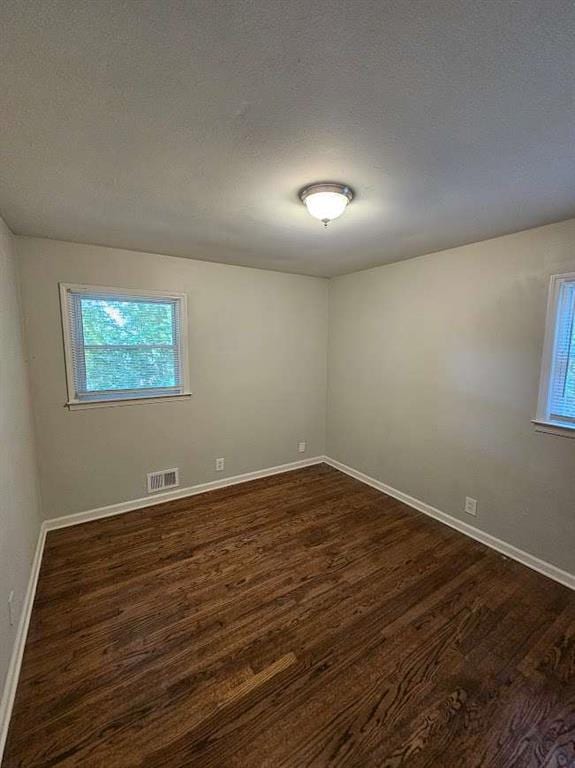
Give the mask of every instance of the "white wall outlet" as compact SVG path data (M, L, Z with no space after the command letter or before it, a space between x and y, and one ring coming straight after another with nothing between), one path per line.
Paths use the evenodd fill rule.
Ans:
M11 590L9 594L8 601L8 612L9 622L10 626L14 626L15 622L14 597L15 597L14 590Z
M300 441L298 444L298 451L299 453L303 453L306 451L306 447L307 447L306 441Z
M472 516L477 516L477 500L470 497L466 497L465 502L465 512Z
M224 458L216 458L216 471L223 471L225 466L225 462Z

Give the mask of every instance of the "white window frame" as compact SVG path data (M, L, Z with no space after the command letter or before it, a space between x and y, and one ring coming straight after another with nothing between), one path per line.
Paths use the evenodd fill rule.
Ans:
M189 371L187 294L163 291L65 283L59 285L68 399L65 405L71 410L151 403L191 398ZM69 292L76 293L101 293L126 297L166 299L176 301L179 313L180 347L179 351L181 391L176 393L168 392L164 394L156 392L150 396L145 395L125 398L108 395L104 398L79 399L76 392L73 350L74 344L72 337L68 297Z
M549 403L550 390L554 372L555 349L557 334L559 302L562 285L575 280L575 272L551 275L548 298L544 344L541 367L539 393L536 418L532 420L535 425L537 431L571 438L575 438L575 424L571 426L563 422L552 421L550 414Z

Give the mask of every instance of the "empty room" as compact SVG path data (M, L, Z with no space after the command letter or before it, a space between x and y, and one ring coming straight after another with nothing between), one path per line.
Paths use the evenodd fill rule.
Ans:
M575 768L575 3L564 0L1 0L0 10L0 767L7 768Z

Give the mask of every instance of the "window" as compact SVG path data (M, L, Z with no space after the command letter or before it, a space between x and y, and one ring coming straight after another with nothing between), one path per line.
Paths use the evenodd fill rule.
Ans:
M189 395L188 387L186 331L187 327L186 299L184 295L88 286L61 284L61 303L64 334L69 407L84 407L88 404L104 405L119 401L130 402L146 399Z
M550 428L546 430L575 436L575 273L552 276L550 289L543 360L537 418L534 423Z

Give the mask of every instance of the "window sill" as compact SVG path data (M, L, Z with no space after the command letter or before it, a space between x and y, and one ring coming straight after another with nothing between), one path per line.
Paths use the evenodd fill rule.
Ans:
M191 398L192 392L186 393L145 397L129 398L123 399L86 401L71 401L65 404L70 411L100 408L123 406L142 404L150 404Z
M549 422L535 419L531 421L535 426L535 430L538 432L575 439L575 425L572 427L552 422Z

